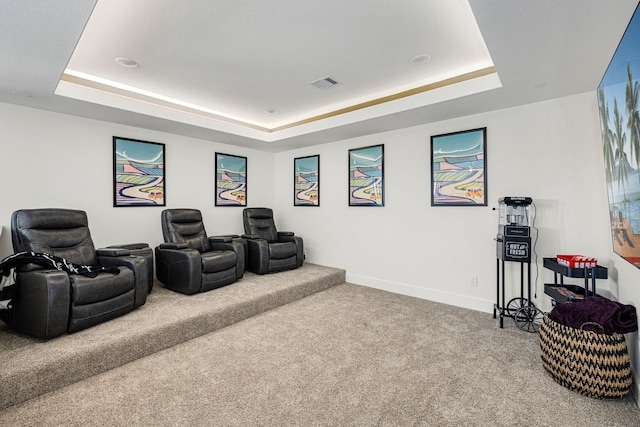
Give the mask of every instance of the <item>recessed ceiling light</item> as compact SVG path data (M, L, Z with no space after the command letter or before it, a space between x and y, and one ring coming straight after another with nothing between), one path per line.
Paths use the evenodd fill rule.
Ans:
M272 109L268 109L264 111L267 114L276 114L277 112L277 110Z
M418 54L411 58L411 63L415 64L417 65L426 63L430 61L431 60L431 56L427 54L423 53L424 54Z
M139 64L135 61L129 58L123 57L116 57L115 60L116 63L124 67L131 68L137 68Z

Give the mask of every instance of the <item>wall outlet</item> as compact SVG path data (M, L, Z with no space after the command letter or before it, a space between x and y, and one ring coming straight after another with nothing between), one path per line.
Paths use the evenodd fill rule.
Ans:
M475 287L477 287L478 283L478 276L473 274L472 273L469 277L469 285Z

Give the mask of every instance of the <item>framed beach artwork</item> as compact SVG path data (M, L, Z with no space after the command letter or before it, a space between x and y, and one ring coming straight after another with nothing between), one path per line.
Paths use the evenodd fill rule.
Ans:
M312 156L294 158L294 206L320 206L320 155L314 155Z
M431 136L431 206L487 206L486 141L486 127L469 130Z
M640 60L640 42L640 12L636 9L598 87L597 93L602 141L606 185L607 190L613 252L640 269Z
M366 147L349 150L349 206L369 206L380 207L384 206L384 144Z
M166 206L165 158L165 144L157 143L113 136L113 207L138 206Z
M215 206L247 206L247 158L245 157L220 153L216 153L216 187Z

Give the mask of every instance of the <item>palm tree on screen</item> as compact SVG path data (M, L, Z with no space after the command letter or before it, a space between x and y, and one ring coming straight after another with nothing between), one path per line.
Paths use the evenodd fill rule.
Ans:
M605 166L606 180L610 188L610 193L612 196L611 202L613 202L613 176L615 168L615 156L613 146L613 134L609 126L610 115L609 114L609 107L605 99L604 89L600 88L598 92L598 100L600 112L602 134L603 140L603 153Z
M629 132L629 139L631 154L635 162L636 169L640 169L640 114L638 110L638 106L640 93L640 83L633 80L630 66L628 63L627 68L628 81L625 90L625 99L627 116L627 125ZM640 181L640 173L638 176Z
M614 126L613 137L615 145L615 160L617 164L616 178L618 182L618 189L622 188L623 192L623 202L626 201L626 195L625 184L628 178L626 165L628 164L627 155L625 151L626 139L626 134L623 129L622 119L618 108L617 99L614 98Z

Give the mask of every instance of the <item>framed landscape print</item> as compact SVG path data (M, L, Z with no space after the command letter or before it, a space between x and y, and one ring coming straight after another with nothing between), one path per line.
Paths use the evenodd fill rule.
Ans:
M245 157L220 153L216 153L216 187L215 206L247 206L247 158Z
M438 135L431 137L431 206L487 206L486 163L486 128L479 128L470 130Z
M318 154L312 156L302 157L294 159L294 206L320 206L320 158Z
M165 175L165 148L164 144L113 136L113 207L136 206L166 206Z
M384 145L376 145L372 146L349 150L349 206L384 206Z

